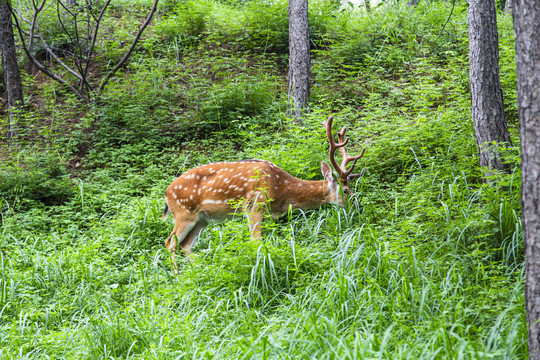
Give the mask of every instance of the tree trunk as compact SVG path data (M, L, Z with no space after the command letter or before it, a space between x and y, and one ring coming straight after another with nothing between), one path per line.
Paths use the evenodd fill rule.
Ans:
M500 83L499 68L498 34L497 30L496 5L494 0L469 0L468 16L470 57L470 84L472 107L472 116L479 153L479 161L481 166L504 171L507 167L503 162L499 147L511 144L510 136L507 127Z
M0 47L4 77L8 103L8 131L7 138L10 143L14 143L17 134L18 122L18 114L16 110L17 106L23 105L23 93L19 70L17 62L15 45L12 25L11 10L10 6L6 0L0 0Z
M522 159L522 203L525 244L526 293L526 301L528 336L528 348L530 360L540 360L540 213L540 20L540 2L528 0L513 0L514 27L516 42L517 88L517 100L520 128Z
M308 0L289 0L289 76L288 99L289 97L288 112L289 116L293 116L296 122L301 122L301 117L307 106L308 99L310 94L310 50L308 20Z

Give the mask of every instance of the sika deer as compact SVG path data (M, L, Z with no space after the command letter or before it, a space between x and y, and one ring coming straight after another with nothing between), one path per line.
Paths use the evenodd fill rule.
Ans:
M166 241L165 246L170 253L175 267L174 255L177 245L174 239L175 234L182 251L187 255L191 254L192 245L209 222L223 220L232 216L235 211L235 205L242 199L241 211L247 215L252 238L261 239L261 224L265 211L270 212L274 218L288 211L289 207L304 209L315 208L327 203L342 205L344 200L340 192L340 184L344 196L348 197L350 193L349 184L352 179L362 176L363 174L350 175L357 160L363 156L365 148L358 156L349 157L344 147L349 140L345 136L345 126L338 134L338 143L335 142L331 132L333 118L329 117L328 122L323 122L330 145L329 155L331 164L339 175L339 183L333 176L331 167L324 161L321 162L321 170L325 180L317 181L305 181L292 176L269 161L261 160L247 160L206 164L187 171L171 183L165 194L165 208L163 214L164 220L170 209L175 219L174 229ZM335 158L335 151L340 148L343 159L340 167ZM350 161L354 161L348 171L346 167Z

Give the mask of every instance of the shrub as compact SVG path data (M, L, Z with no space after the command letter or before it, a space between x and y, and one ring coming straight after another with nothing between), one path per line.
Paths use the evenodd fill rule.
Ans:
M176 4L168 17L157 24L154 29L158 35L166 42L171 42L176 39L181 41L185 45L191 45L196 43L202 36L203 32L207 29L208 13L204 3L202 4L197 2L187 1Z
M29 157L23 160L24 164L11 165L0 171L0 197L12 206L23 208L30 208L35 202L39 202L45 205L58 205L63 203L70 199L75 193L75 186L67 174L65 166L61 163L59 159L52 156L45 152L44 155L38 155Z
M201 105L201 113L206 124L210 124L213 129L218 130L223 130L233 125L237 128L245 127L249 121L249 118L261 114L272 102L276 95L275 81L264 79L264 80L245 77L238 77L233 81L224 86L214 86L205 97Z

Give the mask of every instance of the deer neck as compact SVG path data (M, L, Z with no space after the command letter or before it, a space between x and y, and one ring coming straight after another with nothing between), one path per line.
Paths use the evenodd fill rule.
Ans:
M300 179L296 179L290 183L282 195L281 201L277 200L282 204L277 204L281 211L279 212L286 212L290 204L295 210L296 208L303 209L311 209L319 207L324 204L336 201L331 198L331 192L329 188L329 184L327 180L313 181L305 181ZM277 196L273 199L280 199Z

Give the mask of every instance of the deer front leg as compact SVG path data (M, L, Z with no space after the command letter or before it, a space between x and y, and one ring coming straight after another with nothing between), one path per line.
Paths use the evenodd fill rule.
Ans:
M177 274L178 270L177 263L175 258L175 254L177 247L177 243L174 239L175 235L176 236L178 243L182 245L185 239L191 231L197 224L197 216L185 216L183 217L179 216L175 216L175 226L172 232L167 240L166 239L165 246L168 251L169 251L175 274Z
M251 235L253 239L262 239L262 224L264 213L267 209L265 199L265 194L262 190L257 192L252 192L251 196L247 198L246 206L244 212L248 220L248 224Z
M260 208L247 215L248 219L248 223L250 232L253 239L261 239L262 237L262 228L263 212L261 208Z
M199 238L202 231L208 224L207 222L203 220L199 220L191 230L180 244L180 246L185 255L188 256L192 254L192 247L194 242Z

